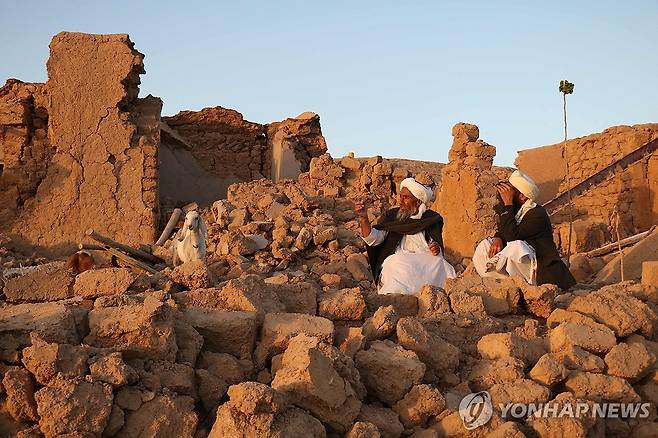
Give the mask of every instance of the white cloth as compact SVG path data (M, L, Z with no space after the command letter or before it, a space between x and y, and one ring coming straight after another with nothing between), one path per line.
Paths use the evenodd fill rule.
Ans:
M521 207L515 216L515 220L517 224L520 224L523 218L528 211L536 207L537 205L532 199L528 199Z
M423 203L426 204L432 199L433 192L430 188L419 183L413 178L405 178L400 185L400 190L403 188L407 188L413 195Z
M518 240L510 242L499 252L490 258L488 255L493 240L489 238L480 242L475 251L472 261L476 270L481 277L498 278L503 278L507 276L520 276L529 284L536 285L536 275L537 267L536 254L533 248L526 242L522 240Z
M508 180L510 184L518 190L529 199L536 200L539 196L539 188L531 177L524 173L516 169L511 175Z
M435 256L431 253L423 231L412 235L404 235L394 253L384 260L380 276L380 283L378 292L382 294L399 293L412 295L418 292L423 285L428 284L439 287L444 287L446 278L455 278L456 274L454 269L444 258L442 254ZM367 245L372 246L382 243L389 232L375 229L373 226L369 235L363 239ZM416 214L410 217L414 219L419 219L427 209L423 202Z

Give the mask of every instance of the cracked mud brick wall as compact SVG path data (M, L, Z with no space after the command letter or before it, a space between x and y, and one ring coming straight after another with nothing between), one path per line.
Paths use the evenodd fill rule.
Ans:
M51 253L64 253L82 239L86 229L93 228L118 240L130 244L150 242L154 239L158 206L157 158L161 101L153 97L138 99L139 74L144 73L143 55L135 50L127 35L94 35L64 32L55 36L50 45L47 89L48 137L55 152L34 197L27 200L19 218L9 230L19 245L39 247Z
M568 141L566 156L569 162L570 174L570 183L566 181L566 160L562 158L562 144L558 144L520 151L515 164L535 178L543 191L541 201L548 201L559 193L591 176L633 151L658 137L658 124L644 124L631 126L615 126L598 133ZM584 195L574 199L572 212L574 220L585 219L602 223L612 229L612 214L618 210L621 217L620 233L622 238L645 230L658 221L658 156L653 154L588 191ZM552 215L553 224L566 223L569 219L569 210L564 208ZM551 166L550 170L557 169L556 173L546 171L546 162L563 164Z
M47 109L47 94L45 84L33 83L25 83L11 78L0 90L0 162L2 166L0 182L0 224L6 224L16 219L19 209L28 198L34 195L39 184L45 176L47 167L54 153L47 135L48 114Z

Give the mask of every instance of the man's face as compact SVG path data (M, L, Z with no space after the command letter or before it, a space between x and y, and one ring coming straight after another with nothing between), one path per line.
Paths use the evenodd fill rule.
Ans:
M405 187L400 192L399 197L400 209L412 215L417 213L420 205L421 201L418 199Z

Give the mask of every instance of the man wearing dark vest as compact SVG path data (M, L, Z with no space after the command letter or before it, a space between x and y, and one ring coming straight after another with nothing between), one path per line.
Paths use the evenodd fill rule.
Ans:
M473 257L473 263L476 270L482 277L503 277L508 275L523 277L529 284L540 285L548 283L558 285L563 291L577 283L562 260L553 239L552 227L547 211L535 202L539 195L539 188L529 176L516 169L507 182L500 183L496 186L502 202L495 207L498 218L498 230L494 236L480 242Z
M443 218L437 213L428 209L426 205L431 199L433 194L431 189L419 183L412 178L406 178L400 184L399 206L386 212L376 225L371 226L364 204L356 204L355 209L359 219L361 236L368 246L367 250L370 266L380 294L396 293L415 294L425 284L443 287L446 279L455 277L455 270L443 257L443 241L442 236Z

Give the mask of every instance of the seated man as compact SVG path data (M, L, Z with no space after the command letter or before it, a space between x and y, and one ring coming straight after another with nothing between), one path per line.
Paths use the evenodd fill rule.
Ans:
M363 204L356 204L355 210L359 218L361 236L368 246L368 255L370 266L380 294L398 293L407 294L415 294L425 284L443 287L446 279L455 277L455 270L442 256L442 217L434 211L427 209L426 204L432 197L432 190L409 177L402 181L399 197L400 206L387 211L378 224L373 226L369 222L366 210Z
M535 203L539 193L539 189L531 178L516 169L507 182L498 183L496 187L503 202L495 207L498 217L498 230L494 237L483 240L477 247L473 259L474 267L480 276L487 277L522 276L529 284L540 285L547 283L555 284L565 291L577 282L561 259L553 239L552 226L546 210Z

